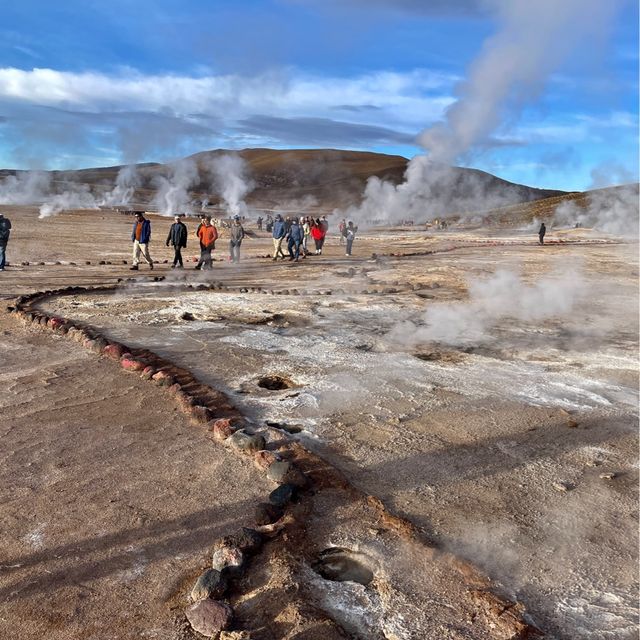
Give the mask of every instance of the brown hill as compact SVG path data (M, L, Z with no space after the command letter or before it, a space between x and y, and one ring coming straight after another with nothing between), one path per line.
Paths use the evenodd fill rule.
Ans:
M527 225L535 221L552 222L557 219L558 208L562 205L569 205L577 221L582 218L597 217L598 213L597 209L612 207L618 209L617 214L631 217L636 210L640 188L639 184L630 184L610 187L581 192L571 192L553 196L531 202L525 202L513 205L501 207L484 213L485 222L501 227L511 227Z
M408 161L405 157L377 153L324 149L275 150L257 148L234 152L220 149L198 153L187 157L198 165L200 181L191 187L190 192L195 200L206 200L214 204L219 200L207 166L213 158L235 152L249 164L247 174L256 186L247 198L249 204L262 208L297 206L303 201L308 208L334 209L360 203L368 177L376 176L394 184L402 182ZM476 209L478 189L487 201L499 201L506 204L526 202L559 195L565 192L539 189L512 183L485 172L467 168L453 167L448 171L447 180L434 185L435 192L446 193L446 200L454 210L467 211L473 205ZM97 195L112 188L121 166L50 172L57 191L63 191L71 184L85 184ZM135 199L142 205L151 202L159 176L169 177L173 171L170 164L146 163L137 165L137 172L140 182ZM0 171L0 177L16 171Z

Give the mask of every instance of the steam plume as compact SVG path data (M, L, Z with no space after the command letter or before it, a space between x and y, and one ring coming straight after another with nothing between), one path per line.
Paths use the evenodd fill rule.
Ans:
M136 187L140 186L140 182L135 165L130 165L120 169L116 179L116 183L113 189L104 196L100 203L102 205L108 206L125 205L130 203L134 195Z
M44 204L41 205L39 212L39 218L45 218L60 213L65 210L74 209L96 209L97 205L94 197L91 193L88 185L76 185L74 189L65 191L62 193L49 196Z
M604 40L611 20L623 0L565 0L559 3L554 0L490 0L501 25L499 32L486 41L480 54L470 67L467 79L457 87L458 100L448 108L444 121L428 128L419 135L418 141L429 155L415 157L409 164L402 184L395 186L375 178L369 179L361 206L347 212L350 218L396 221L407 216L435 217L456 206L450 195L457 185L451 179L447 189L447 170L449 165L472 150L490 143L490 138L505 122L515 120L524 106L539 94L550 74L556 70L580 42L588 40L592 47ZM494 203L488 206L482 201L481 208L486 209L501 205Z
M36 171L30 171L8 176L0 182L0 204L17 205L28 205L42 202L46 199L50 189L51 181L51 177L49 173Z
M401 323L392 330L390 337L393 341L412 346L429 342L438 342L451 345L477 344L490 339L490 330L506 318L522 322L538 322L568 314L584 289L583 281L577 272L563 269L538 280L534 285L527 285L516 272L498 269L489 279L473 281L469 285L469 301L429 306L423 315L421 324L417 325L410 322Z
M224 201L227 211L232 215L246 215L247 208L244 198L255 186L248 176L248 163L238 155L225 154L211 159L208 166L213 177L216 189Z
M580 207L573 201L562 202L557 208L554 214L554 224L572 226L576 223L584 227L590 227L612 234L637 238L638 234L639 214L639 191L638 184L593 191L589 193L586 207Z
M189 195L189 189L198 183L200 178L197 166L193 160L183 159L171 165L169 177L160 176L156 178L157 191L152 201L152 205L156 207L161 215L172 215L191 210L191 199Z

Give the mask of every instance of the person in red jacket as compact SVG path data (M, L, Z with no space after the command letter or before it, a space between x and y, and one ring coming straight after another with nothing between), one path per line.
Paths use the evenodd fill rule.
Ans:
M326 230L320 219L316 219L313 225L311 230L311 234L315 242L316 249L315 252L316 255L321 255L324 242L326 234Z
M212 268L212 258L211 253L215 246L215 242L218 237L218 233L216 227L212 224L210 216L207 216L198 231L198 235L201 246L201 253L199 261L195 268L196 269L204 269L208 270Z

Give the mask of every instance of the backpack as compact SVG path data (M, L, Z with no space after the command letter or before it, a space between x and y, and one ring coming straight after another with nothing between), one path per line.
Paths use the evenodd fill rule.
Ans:
M10 221L3 217L0 221L0 242L7 242L9 238L11 226Z

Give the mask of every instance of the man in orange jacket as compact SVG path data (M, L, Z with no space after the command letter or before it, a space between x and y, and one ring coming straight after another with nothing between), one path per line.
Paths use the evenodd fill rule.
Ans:
M211 253L215 246L215 242L218 237L218 233L216 227L212 224L210 216L207 216L198 231L198 235L201 247L201 253L199 261L195 268L196 269L206 269L208 270L212 268L212 258Z

